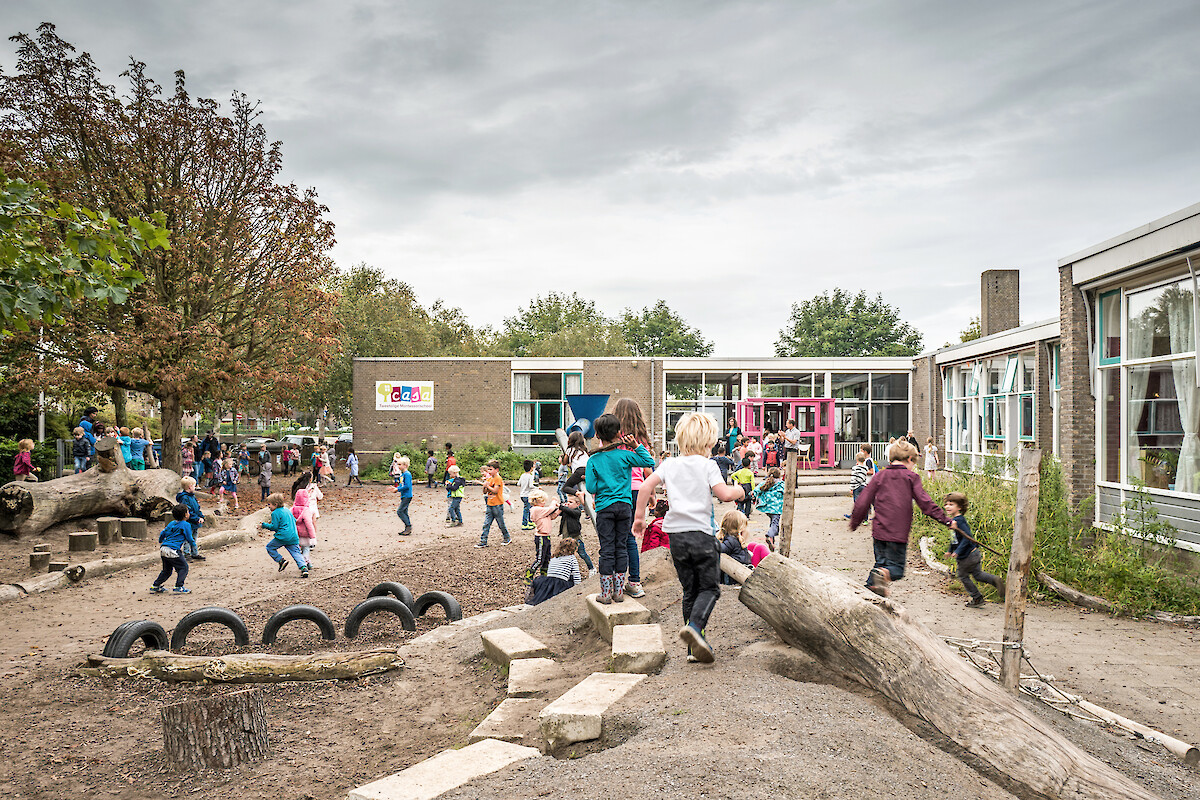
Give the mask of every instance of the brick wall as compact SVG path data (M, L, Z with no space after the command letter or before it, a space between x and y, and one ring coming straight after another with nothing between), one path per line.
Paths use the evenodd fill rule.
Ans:
M1019 323L1019 270L986 270L981 275L981 335L985 336L1018 327Z
M1035 443L1044 456L1053 453L1053 409L1051 403L1051 378L1052 366L1050 348L1050 342L1040 341L1035 345L1035 382L1034 397L1035 419Z
M491 440L507 447L511 434L511 374L508 359L458 359L445 361L413 359L389 361L356 360L354 364L353 393L351 406L356 450L364 455L387 450L404 443L418 445L423 438L433 449L439 449L447 440L456 444ZM434 407L433 411L376 411L375 406L375 381L434 381Z
M1096 453L1095 402L1092 396L1089 355L1089 331L1084 299L1073 283L1073 268L1068 265L1060 268L1060 319L1061 331L1060 370L1061 374L1060 409L1060 455L1069 496L1073 506L1095 493L1095 465Z
M659 427L651 426L653 410L650 399L650 387L651 362L648 358L635 361L615 360L585 360L583 371L583 392L591 394L610 394L606 412L611 412L617 400L628 396L639 404L645 421L648 427L652 427L652 440L657 442Z
M912 412L912 427L917 437L923 453L926 438L932 436L940 453L945 453L945 422L942 404L942 382L940 370L933 356L913 360L915 368L913 375L911 404ZM944 454L939 462L945 464Z

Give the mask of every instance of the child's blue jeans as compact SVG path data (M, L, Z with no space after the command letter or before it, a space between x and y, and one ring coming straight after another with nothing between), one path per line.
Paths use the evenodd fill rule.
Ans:
M873 539L873 545L875 561L874 568L887 568L892 581L900 580L904 577L907 548L907 542L895 542ZM873 578L869 575L867 581L868 586L873 585Z
M299 544L287 544L276 538L273 538L265 547L268 553L276 563L282 563L285 559L278 554L279 549L285 549L292 557L299 568L303 569L307 569L308 565L303 556Z
M769 520L769 527L765 537L773 541L778 536L780 523L781 514L768 514Z
M530 515L532 505L529 497L522 496L521 498L523 505L522 526L523 528L527 527L531 524Z
M462 497L451 497L449 500L448 516L452 522L462 523L463 521L460 505L461 506Z
M495 521L503 535L503 541L508 542L511 538L504 521L504 507L501 503L500 505L485 505L485 517L482 529L480 544L486 546L488 537L492 522Z
M82 472L87 469L89 459L86 457L74 457L74 464L76 473Z

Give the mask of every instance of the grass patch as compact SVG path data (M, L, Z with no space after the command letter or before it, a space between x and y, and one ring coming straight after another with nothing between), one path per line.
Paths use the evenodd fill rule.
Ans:
M1191 615L1200 614L1200 587L1168 567L1173 556L1174 528L1160 519L1149 495L1138 491L1127 501L1113 532L1093 527L1090 502L1077 513L1070 512L1059 460L1049 456L1043 458L1033 572L1041 571L1081 591L1107 599L1127 614L1161 611ZM966 493L970 506L967 515L973 537L1003 553L1010 552L1014 529L1015 483L999 478L1007 462L1000 458L986 465L983 474L944 472L925 486L938 503L950 491ZM951 532L914 510L913 540L930 535L937 541L937 554L945 553ZM1008 561L983 550L984 570L1002 575L1007 571Z
M547 456L546 452L528 454L506 449L492 442L471 443L455 449L455 455L461 476L468 481L478 479L483 465L493 458L501 463L501 475L506 480L516 480L523 472L523 461L527 459L542 461L542 477L553 475L557 466L556 451ZM392 454L398 453L408 456L411 462L410 469L414 483L426 481L425 463L428 456L428 448L406 444L395 448L380 461L364 466L360 477L370 480L389 480L388 471L392 462ZM435 449L438 466L435 474L440 478L445 472L445 447Z

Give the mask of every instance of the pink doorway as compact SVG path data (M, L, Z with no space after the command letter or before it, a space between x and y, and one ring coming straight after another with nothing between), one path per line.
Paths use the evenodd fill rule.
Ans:
M801 434L802 456L799 463L801 468L836 467L834 447L835 419L835 400L831 398L808 398L798 399L756 398L740 401L736 405L736 416L739 426L745 435L763 438L767 432L780 432L784 430L786 421L793 418ZM808 458L804 458L803 453L807 448Z

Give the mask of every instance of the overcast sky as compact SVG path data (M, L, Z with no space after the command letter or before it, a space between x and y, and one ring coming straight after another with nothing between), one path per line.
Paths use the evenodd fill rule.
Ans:
M978 310L978 273L987 268L1021 269L1023 322L1057 315L1057 259L1200 200L1200 6L1190 0L1142 2L903 2L516 2L357 2L5 0L1 18L6 35L54 21L61 37L92 54L112 84L131 55L148 63L150 74L169 87L174 69L185 70L191 93L225 100L236 89L261 100L269 136L283 140L287 178L317 189L337 227L336 260L344 267L364 260L412 284L425 304L439 298L463 308L474 322L497 325L538 292L576 290L610 314L663 299L716 342L716 355L769 356L792 303L834 287L880 293L936 347L956 337ZM6 73L15 61L11 42L0 53Z

